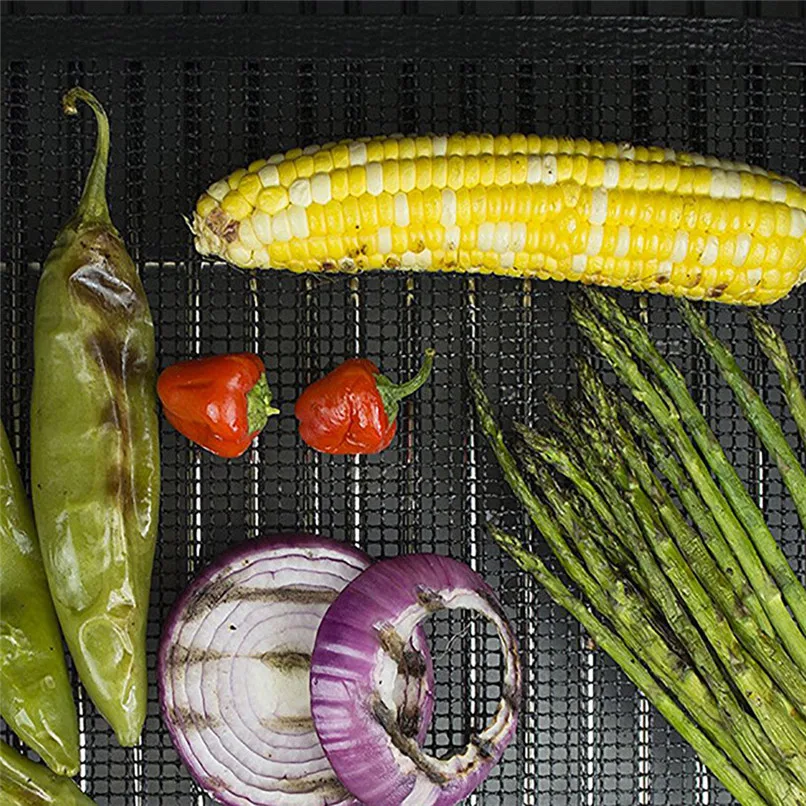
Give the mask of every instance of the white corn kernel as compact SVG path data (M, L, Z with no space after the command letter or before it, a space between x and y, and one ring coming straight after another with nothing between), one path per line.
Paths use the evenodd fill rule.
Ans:
M528 157L527 168L527 184L538 184L541 182L542 174L542 158L538 155L531 155Z
M631 239L630 230L628 226L623 225L619 227L616 246L614 252L614 257L619 258L623 258L627 256L629 250Z
M712 235L706 238L705 246L700 256L700 265L706 267L714 264L718 256L719 244L718 239Z
M516 253L524 251L527 237L527 231L526 224L522 222L517 222L512 225L511 241L510 242L512 251Z
M589 231L586 249L587 256L597 256L601 250L604 231L602 226L591 226Z
M461 237L461 232L459 226L446 227L444 241L444 249L447 251L453 251L459 248Z
M267 160L268 164L272 165L276 165L281 163L285 161L285 156L282 154L275 154Z
M674 245L670 259L675 263L679 263L683 261L687 254L689 242L689 233L686 231L679 231L676 235Z
M254 231L253 227L248 218L246 218L239 222L238 227L238 237L245 247L251 250L255 250L261 247L263 244L257 237Z
M658 265L658 270L657 274L665 278L669 279L671 275L673 269L673 265L671 261L667 260L668 261L661 261Z
M366 179L367 191L370 195L379 196L383 191L383 171L382 164L378 162L373 162L366 165Z
M267 164L258 172L258 176L263 187L269 187L278 186L280 183L278 170L274 164Z
M252 250L248 249L241 243L236 241L230 244L227 248L227 257L230 262L237 266L245 266L250 263L252 256Z
M311 180L311 193L313 201L324 206L332 200L331 181L329 174L325 173L316 173Z
M572 263L571 268L572 272L579 274L584 273L587 266L587 262L588 258L587 255L574 255L572 259Z
M596 225L603 225L607 217L608 197L608 193L604 188L598 187L593 190L591 201L591 207L589 217L589 223Z
M725 198L734 199L740 198L741 194L741 175L737 172L731 171L726 174L726 183L724 196Z
M261 211L257 211L252 217L252 227L257 237L263 245L270 245L273 241L271 226L271 217L267 214Z
M289 189L289 200L292 205L297 205L304 208L311 204L312 198L311 184L308 178L299 178L292 183Z
M501 254L500 259L500 267L506 269L513 268L514 264L515 256L515 252L511 251L508 251Z
M378 246L379 252L383 255L387 255L391 253L392 249L392 243L391 228L387 226L378 229L377 238L378 236Z
M623 142L618 145L618 152L620 157L629 160L634 160L635 156L635 149L633 145L627 142Z
M318 145L314 144L315 145L310 145L302 149L302 154L310 156L318 152L322 148Z
M224 180L216 182L208 188L207 193L217 201L220 203L230 190L228 183Z
M291 239L291 232L287 209L284 209L276 214L272 219L272 233L276 241L285 242Z
M415 267L421 269L426 269L431 267L432 263L432 251L426 248L420 252L415 254Z
M555 155L547 155L543 158L542 175L542 182L546 185L554 185L557 181L557 160Z
M789 236L795 238L802 238L806 232L806 212L795 208L790 209L791 219Z
M723 198L725 194L726 178L725 172L720 168L713 168L711 175L711 179L710 196L713 198Z
M706 158L699 154L691 154L690 156L691 164L695 166L702 166L706 164Z
M434 157L445 156L447 149L447 136L434 136L432 144L432 152Z
M750 235L746 233L741 233L736 236L736 242L732 262L735 267L742 267L747 259L752 243L752 239Z
M477 246L480 251L487 252L491 250L495 233L495 225L490 222L485 222L478 227L477 236Z
M787 193L785 185L782 182L776 181L771 182L771 200L774 202L785 202Z
M510 247L511 225L509 222L501 222L496 225L493 240L493 248L496 252L501 253L508 251Z
M747 276L748 285L753 287L757 286L760 282L762 277L762 270L759 266L759 268L748 269L746 276Z
M667 148L664 151L664 162L675 162L677 157L676 153L673 149Z
M609 159L604 163L603 186L604 188L609 189L616 187L618 183L620 172L620 166L617 160Z
M349 144L349 161L351 166L366 164L367 158L367 152L366 143L354 141Z
M301 239L309 237L309 230L307 218L307 214L304 207L296 205L291 205L288 209L288 215L292 236Z
M456 222L457 209L456 204L456 194L451 188L445 188L442 192L442 201L441 224L445 227L452 227Z
M407 250L401 256L401 266L405 268L413 268L416 266L417 256L413 251Z
M394 208L395 222L396 226L403 227L409 226L410 222L408 198L406 193L400 192L395 195L394 200Z
M270 268L270 257L268 251L265 246L253 251L253 265L258 268Z

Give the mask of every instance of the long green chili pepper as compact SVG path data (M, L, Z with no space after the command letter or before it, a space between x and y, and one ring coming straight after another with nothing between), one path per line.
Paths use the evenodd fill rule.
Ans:
M4 742L0 741L0 790L1 802L9 806L95 806L95 802L81 791L70 778L55 774L47 768L19 754Z
M74 115L78 99L88 104L96 115L98 129L95 155L77 211L62 229L46 262L37 293L34 338L35 367L31 419L32 481L34 508L48 580L62 629L84 686L100 712L113 727L122 746L137 742L146 713L147 687L145 642L149 592L157 525L159 497L159 456L155 385L155 354L153 325L142 282L109 215L104 189L109 149L109 125L103 108L90 93L76 87L63 98L64 111Z
M32 514L4 427L0 422L0 714L16 734L38 753L46 764L59 775L76 775L79 767L77 715L66 667L61 636L46 577Z

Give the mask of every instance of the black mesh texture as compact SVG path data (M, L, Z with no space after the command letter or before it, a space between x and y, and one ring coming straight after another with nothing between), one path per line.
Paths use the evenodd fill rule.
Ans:
M410 49L412 18L336 20L308 35L311 16L286 18L282 56L258 44L273 26L235 17L194 22L220 49L203 48L182 34L182 18L158 23L176 47L148 47L154 19L110 19L107 38L74 48L79 20L3 20L2 417L28 480L28 407L32 368L32 314L37 278L53 237L76 203L92 147L95 126L85 110L79 121L60 115L59 93L76 82L95 91L110 113L114 137L109 192L113 214L143 275L156 322L160 367L202 353L253 349L264 357L282 411L244 459L227 462L195 449L164 423L162 428L163 496L149 636L152 675L161 621L193 572L236 541L281 530L309 529L357 543L376 557L419 550L450 554L471 563L496 587L519 632L525 669L525 698L518 739L469 803L491 806L518 804L729 804L729 797L602 652L591 652L579 627L491 546L481 527L488 515L523 534L527 523L505 486L471 415L464 371L471 362L481 369L503 415L545 421L544 393L574 394L570 359L583 345L569 321L566 286L478 277L393 275L301 277L275 271L249 275L202 261L194 252L181 215L189 212L199 191L235 167L283 148L372 133L477 130L551 133L662 144L751 161L806 181L806 67L795 57L806 40L803 21L598 20L570 16L525 20L498 17L486 35L484 18L467 18L467 48L441 51L434 35ZM433 381L401 408L398 438L381 456L357 459L322 457L297 439L291 404L306 384L348 356L372 356L392 378L412 374L429 344L439 351ZM162 727L152 678L151 704L141 747L122 751L85 696L80 696L85 757L80 782L100 804L204 804ZM763 503L773 530L803 574L803 538L792 506L729 394L666 301L652 297L644 310L660 343L683 367L731 456ZM432 629L434 655L439 657L439 699L428 747L440 753L465 741L469 729L491 715L500 691L500 658L487 630L459 617L437 621ZM752 344L744 312L711 305L707 315L732 344L794 439L774 375ZM803 290L771 309L806 376L806 294ZM377 34L390 38L390 51L361 56ZM243 36L248 58L235 48Z

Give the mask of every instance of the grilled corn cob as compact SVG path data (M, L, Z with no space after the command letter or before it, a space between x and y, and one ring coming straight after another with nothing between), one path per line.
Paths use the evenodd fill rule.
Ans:
M584 282L693 298L751 305L774 303L806 280L806 190L791 180L755 167L667 149L523 135L458 134L446 136L364 138L299 149L257 161L210 186L197 202L192 225L198 252L218 256L241 268L283 268L301 272L403 269L466 271Z

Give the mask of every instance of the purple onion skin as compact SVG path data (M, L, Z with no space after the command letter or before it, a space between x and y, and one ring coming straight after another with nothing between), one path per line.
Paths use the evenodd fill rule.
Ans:
M260 539L244 541L224 552L200 572L176 600L164 624L157 660L157 677L159 701L163 718L173 745L195 782L223 806L241 806L243 799L233 797L227 789L216 785L215 780L201 765L196 757L184 750L183 738L186 731L181 714L171 710L165 686L168 670L168 660L172 645L170 637L176 633L187 607L200 590L208 586L217 575L245 564L270 550L312 551L326 549L332 552L335 547L346 560L353 560L356 565L366 567L373 561L366 553L352 546L328 538L306 534L280 534ZM427 733L433 713L434 671L424 632L420 630L416 636L417 645L422 648L426 667L425 681L426 693L420 708L420 721L418 727L418 741L423 741ZM339 806L363 806L357 799L339 800Z
M311 708L317 733L333 769L349 791L367 806L452 806L462 800L485 779L516 732L522 674L515 639L492 589L471 569L455 560L437 555L410 555L379 562L362 572L339 595L320 624L311 663ZM420 607L419 621L440 608L433 594L458 595L459 590L482 605L476 608L495 621L505 639L507 670L499 712L502 716L498 731L491 734L491 741L475 745L477 762L460 772L436 783L434 760L407 747L395 749L383 721L390 722L378 705L377 683L379 657L384 654L379 627L394 624L400 613ZM338 650L346 644L352 651L349 657Z

